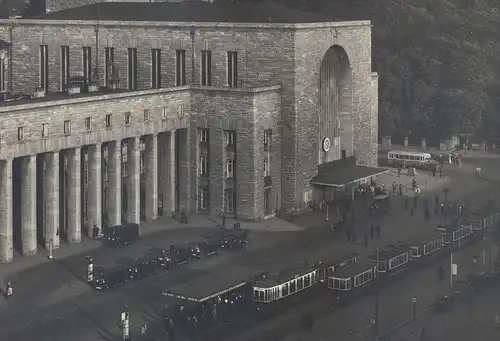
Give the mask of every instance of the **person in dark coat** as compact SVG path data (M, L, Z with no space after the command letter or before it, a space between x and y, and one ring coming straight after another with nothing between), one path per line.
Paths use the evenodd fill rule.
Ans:
M438 270L438 279L441 284L444 280L444 269L442 265L439 265Z

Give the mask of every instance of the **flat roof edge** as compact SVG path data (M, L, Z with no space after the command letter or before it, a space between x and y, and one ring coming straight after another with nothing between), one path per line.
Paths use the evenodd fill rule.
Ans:
M158 22L140 21L123 21L101 20L65 20L43 19L0 19L0 25L38 25L61 26L102 26L145 27L190 27L192 26L204 28L250 28L273 29L309 29L331 27L354 27L371 26L371 20L353 21L339 21L325 22L303 23L241 23L219 22L174 22L162 21Z

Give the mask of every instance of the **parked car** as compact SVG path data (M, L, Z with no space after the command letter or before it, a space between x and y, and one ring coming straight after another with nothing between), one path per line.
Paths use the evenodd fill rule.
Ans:
M220 246L222 249L229 250L240 250L246 246L248 242L247 237L247 233L236 233L232 234L229 234L224 237L221 241Z
M156 258L144 258L138 259L135 263L133 269L132 277L136 280L149 277L155 275L160 271L161 267L159 260Z
M132 272L130 268L126 268L120 267L109 268L97 267L95 270L95 276L94 285L95 289L102 291L114 288L119 287L127 283L131 278Z
M126 223L128 224L108 227L103 228L103 235L105 242L112 246L116 247L135 243L139 238L139 225L134 223Z
M190 263L192 254L191 253L191 247L188 245L184 245L180 246L176 246L172 249L169 252L169 254L172 259L172 263L176 266L178 266Z
M220 241L215 241L211 240L213 241L206 241L195 243L191 248L191 254L193 258L202 259L209 256L215 255L218 253L218 249L220 246Z
M162 249L157 257L158 263L161 269L168 269L172 268L173 262L172 256L171 256L169 251L164 249Z

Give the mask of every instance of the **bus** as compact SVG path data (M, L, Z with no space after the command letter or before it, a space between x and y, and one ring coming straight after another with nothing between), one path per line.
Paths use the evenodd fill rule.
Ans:
M436 161L432 157L431 153L408 151L388 151L388 161L390 165L395 166L402 166L419 168L430 169L435 165Z

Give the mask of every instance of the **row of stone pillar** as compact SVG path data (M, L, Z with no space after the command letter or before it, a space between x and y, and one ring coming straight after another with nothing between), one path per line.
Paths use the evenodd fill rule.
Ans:
M33 256L37 251L37 155L22 157L21 164L20 203L22 252L24 256ZM44 154L43 195L44 218L43 225L45 248L59 248L60 210L59 151ZM67 159L67 216L66 235L69 243L79 243L81 239L82 214L81 209L82 188L81 179L81 147L64 151ZM1 161L0 168L0 262L8 262L13 259L13 159ZM102 227L102 144L97 144L85 148L88 155L87 215L89 224L88 233L91 234L93 224ZM107 208L109 226L121 224L122 181L121 172L121 141L107 142L108 155ZM127 189L127 222L140 223L140 159L139 136L127 140L129 170L126 183ZM146 220L150 221L157 218L158 180L158 152L157 135L150 135L145 138L146 147L145 154L145 191L146 195L145 210Z

